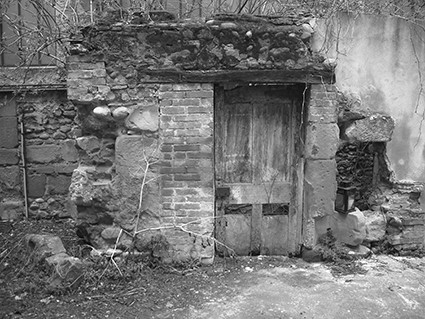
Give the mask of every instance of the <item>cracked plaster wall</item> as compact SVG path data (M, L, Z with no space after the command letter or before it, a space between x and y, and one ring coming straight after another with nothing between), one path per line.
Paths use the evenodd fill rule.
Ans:
M331 21L321 21L319 30L315 35L315 48L327 55L337 60L336 75L338 80L337 87L344 92L354 92L361 100L361 110L371 113L381 113L391 116L395 122L395 126L391 141L387 145L387 151L390 167L394 174L395 180L411 180L425 183L425 136L422 122L425 110L425 99L421 88L425 83L420 84L420 80L424 81L425 67L425 32L421 26L416 26L404 20L393 17L365 15L352 16L344 14L340 14ZM322 43L326 34L326 44Z

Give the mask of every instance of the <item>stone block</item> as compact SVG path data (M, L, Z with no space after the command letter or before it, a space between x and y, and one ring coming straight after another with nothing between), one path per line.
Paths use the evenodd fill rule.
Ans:
M0 149L0 165L14 165L19 163L18 150L16 149Z
M59 288L69 287L75 289L83 281L84 277L84 265L81 260L75 257L72 257L63 252L52 256L45 259L46 263L52 268L53 272L52 276L49 283L50 287Z
M348 255L357 259L360 258L365 258L369 257L372 253L372 252L368 247L361 245L357 246L350 249L349 248Z
M116 240L120 234L121 230L119 227L106 227L101 233L102 238L106 240L112 241L116 241Z
M36 198L43 197L45 193L46 180L46 176L44 175L29 175L27 179L27 186L28 196L32 198Z
M66 251L61 240L58 236L50 235L46 235L30 234L25 236L26 244L29 250L33 253L36 260L42 260L49 257L59 254L66 253Z
M159 107L156 105L147 106L140 107L132 112L126 119L125 124L128 129L154 132L158 130L159 126Z
M314 159L327 159L334 158L339 144L339 129L337 124L325 124L311 123L307 126L306 139L306 157Z
M0 99L0 117L15 117L16 115L16 105L15 98L9 95L6 95L1 98Z
M121 107L118 107L112 111L112 115L114 119L118 120L122 120L126 118L128 116L129 112L128 108L123 106L119 106Z
M66 194L69 192L69 188L71 183L71 177L64 175L60 175L56 176L48 176L47 179L46 185L47 193L50 194Z
M75 146L76 144L74 140L67 140L62 142L61 145L61 156L63 159L64 160L68 162L74 162L78 161L79 155L78 156L78 151Z
M50 166L42 165L31 165L31 166L28 171L30 175L33 174L52 174L55 172L55 168L54 165L48 165Z
M323 260L321 251L318 249L311 249L304 247L303 247L301 255L302 259L307 262L311 263L320 262Z
M365 219L366 227L366 235L365 242L375 242L383 240L385 237L387 225L386 220L383 214L379 211L363 211Z
M48 163L56 160L61 154L61 146L59 145L31 145L26 147L26 158L29 163Z
M318 107L312 106L309 108L308 115L308 122L319 123L323 124L330 123L336 123L338 119L338 115L336 107Z
M24 202L19 200L9 200L4 202L0 203L0 220L19 220L24 214L23 215L24 209Z
M80 166L73 172L69 189L70 198L72 202L79 206L78 209L78 213L80 216L82 206L86 206L88 207L92 206L94 199L96 203L96 210L101 206L104 210L103 205L112 205L113 197L111 182L110 180L96 178L96 173L94 167L88 167ZM92 212L88 213L92 215Z
M122 176L137 176L141 177L145 163L144 156L151 160L158 156L158 143L157 139L138 135L121 135L116 140L115 150L116 158L116 173Z
M379 114L374 114L364 119L358 120L351 124L345 131L345 135L349 141L371 142L387 142L391 140L392 135L395 125L394 120L390 116Z
M100 140L95 136L84 136L76 139L77 141L77 145L82 149L88 154L92 154L97 152L100 150L101 144Z
M108 106L98 106L93 109L93 114L97 117L102 119L105 118L109 118L111 115L111 111Z
M0 166L0 191L13 190L19 189L20 187L20 171L18 166L10 166L6 168Z
M0 118L0 147L2 148L6 148L10 149L15 148L18 146L18 134L17 119L14 117L3 117L5 118Z
M63 164L56 164L51 167L54 169L55 174L72 174L74 170L78 167L78 163L73 162L75 163Z
M337 183L336 182L336 172L337 172L335 160L307 160L305 167L305 194L306 208L310 217L321 217L334 213L334 203L336 196Z
M64 205L65 212L59 217L70 217L74 219L74 221L77 217L78 213L77 206L69 199L67 199Z
M332 230L333 234L337 240L341 242L350 246L358 246L365 240L366 236L366 220L363 213L358 210L356 210L347 214L335 213L333 216L333 225Z
M90 206L92 202L93 198L93 182L90 177L90 175L84 167L79 167L75 169L72 175L70 187L69 188L71 201L77 205L84 206Z

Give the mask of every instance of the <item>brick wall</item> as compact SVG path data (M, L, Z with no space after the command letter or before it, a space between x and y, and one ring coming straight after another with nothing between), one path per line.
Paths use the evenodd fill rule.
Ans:
M145 83L136 85L113 74L113 70L102 72L107 66L103 63L88 63L77 57L70 57L69 97L74 100L81 118L81 128L83 135L76 140L79 151L80 165L74 174L71 186L71 197L77 208L77 220L89 231L90 241L100 247L107 247L116 242L121 229L127 230L119 238L120 246L134 245L141 251L149 251L164 260L198 259L206 263L212 260L214 253L213 233L214 209L213 186L213 84L177 84ZM140 220L138 225L137 220L141 186L144 179L147 160L151 165L146 172L146 180L152 181L144 187L140 210ZM106 142L109 155L102 151ZM164 247L159 247L158 241L163 243Z
M160 106L161 154L163 165L160 169L161 179L161 200L163 212L166 222L184 226L186 230L202 235L197 238L200 244L193 247L186 245L193 237L189 232L181 236L176 234L172 235L172 239L180 248L180 254L188 256L199 256L206 261L213 258L214 253L213 249L214 245L211 239L213 235L214 207L213 184L213 84L162 84L159 92Z

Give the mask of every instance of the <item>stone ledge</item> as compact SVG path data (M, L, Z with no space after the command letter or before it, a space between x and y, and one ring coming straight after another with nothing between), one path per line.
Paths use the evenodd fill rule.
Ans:
M364 119L358 120L353 123L345 129L345 134L346 138L350 141L371 142L387 142L391 140L392 135L395 125L394 120L390 116L378 114L374 114Z

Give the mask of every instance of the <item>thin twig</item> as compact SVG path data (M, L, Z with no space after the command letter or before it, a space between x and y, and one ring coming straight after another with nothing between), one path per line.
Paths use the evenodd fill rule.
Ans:
M116 240L114 248L110 258L111 261L118 270L121 276L123 277L123 275L120 269L116 263L114 259L114 255L118 245L120 239L122 234L122 230L121 228L118 236Z

